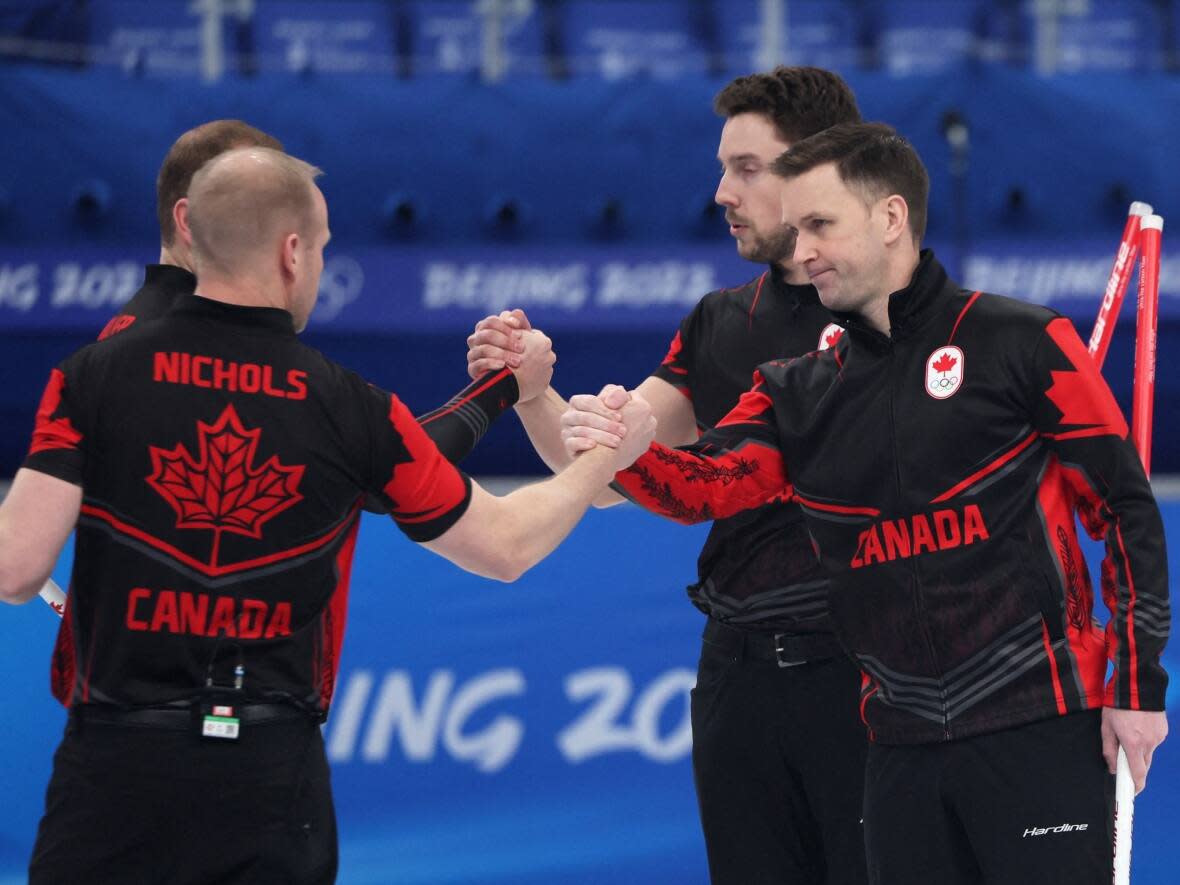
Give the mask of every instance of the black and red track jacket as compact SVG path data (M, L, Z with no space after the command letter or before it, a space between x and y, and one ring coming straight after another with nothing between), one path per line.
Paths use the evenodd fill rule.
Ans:
M375 388L298 341L288 312L235 306L187 296L164 318L138 325L77 352L53 371L41 403L26 467L83 486L69 601L53 667L54 694L65 703L137 707L188 701L197 696L208 677L228 685L239 661L245 666L244 697L253 700L287 700L317 713L326 713L335 683L347 607L349 575L363 499L378 497L404 532L418 542L438 537L462 515L470 499L470 481L448 462L397 398Z
M652 374L675 387L691 401L699 430L703 433L715 426L736 404L749 385L752 373L760 363L778 357L800 355L833 343L843 332L819 301L814 287L787 284L778 268L773 267L743 286L712 292L702 298L683 321L661 366ZM764 631L800 633L830 632L827 598L828 581L817 560L797 503L779 501L714 522L698 559L698 581L687 589L693 603L712 618L739 627Z
M617 478L630 496L649 509L685 522L727 516L788 492L801 506L822 563L831 575L830 605L835 632L863 669L862 713L874 739L884 743L922 743L961 738L1105 704L1130 709L1163 710L1167 678L1159 660L1170 626L1165 544L1160 515L1120 410L1069 321L1046 308L959 288L926 250L910 285L890 298L891 336L878 333L856 316L836 315L848 331L833 349L761 366L753 387L717 428L683 451L656 446ZM1106 539L1101 589L1113 616L1105 635L1092 618L1093 591L1075 532L1074 502L1089 534ZM1103 689L1108 650L1115 674Z

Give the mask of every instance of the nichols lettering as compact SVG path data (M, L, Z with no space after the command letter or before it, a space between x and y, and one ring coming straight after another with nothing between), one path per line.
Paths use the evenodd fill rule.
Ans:
M304 400L307 396L306 371L293 369L286 372L285 387L275 387L276 370L271 366L251 363L240 363L203 355L178 352L156 352L153 356L153 381L252 394L259 393L278 398Z

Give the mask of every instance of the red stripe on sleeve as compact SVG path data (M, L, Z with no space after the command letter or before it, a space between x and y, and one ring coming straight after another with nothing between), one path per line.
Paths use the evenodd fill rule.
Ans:
M502 381L508 376L512 374L510 369L505 368L495 372L486 374L482 377L483 383L478 386L467 390L467 395L457 399L443 407L423 417L420 422L423 425L428 424L460 408L464 405L474 400L481 394Z
M58 369L53 369L42 397L36 416L34 430L29 454L35 454L42 451L60 449L77 449L83 435L74 428L68 416L54 417L60 406L66 383L65 375Z
M1138 658L1134 630L1135 605L1137 600L1134 581L1120 525L1116 520L1114 532L1123 561L1128 592L1127 611L1125 627L1129 665L1129 671L1126 675L1128 683L1131 710L1140 710L1138 678Z

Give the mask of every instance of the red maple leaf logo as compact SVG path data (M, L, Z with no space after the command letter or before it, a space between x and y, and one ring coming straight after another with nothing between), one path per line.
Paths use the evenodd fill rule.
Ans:
M932 368L939 373L945 373L951 370L957 362L957 358L953 357L948 353L944 353L932 364Z
M844 334L844 330L841 328L834 329L825 336L825 343L829 348L834 347Z
M252 467L262 428L246 431L232 406L228 406L213 425L197 421L199 458L193 458L180 442L171 450L149 446L153 472L145 480L171 504L177 515L176 529L210 529L214 534L210 565L216 568L221 532L229 532L260 539L262 524L302 500L298 487L305 468L301 466L282 467L276 454L258 468Z

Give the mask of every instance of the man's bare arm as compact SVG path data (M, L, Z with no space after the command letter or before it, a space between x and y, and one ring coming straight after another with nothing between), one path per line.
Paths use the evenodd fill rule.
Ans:
M510 582L549 554L570 532L596 497L618 471L629 465L649 447L657 426L649 407L641 398L633 398L621 411L622 422L626 428L625 438L617 448L602 447L581 457L565 471L545 481L522 488L504 497L495 497L473 483L471 501L466 512L446 533L423 545L463 568L481 575Z
M8 494L0 506L0 599L11 604L21 604L35 596L51 573L58 556L77 520L82 500L81 487L41 472L23 468L18 471Z

